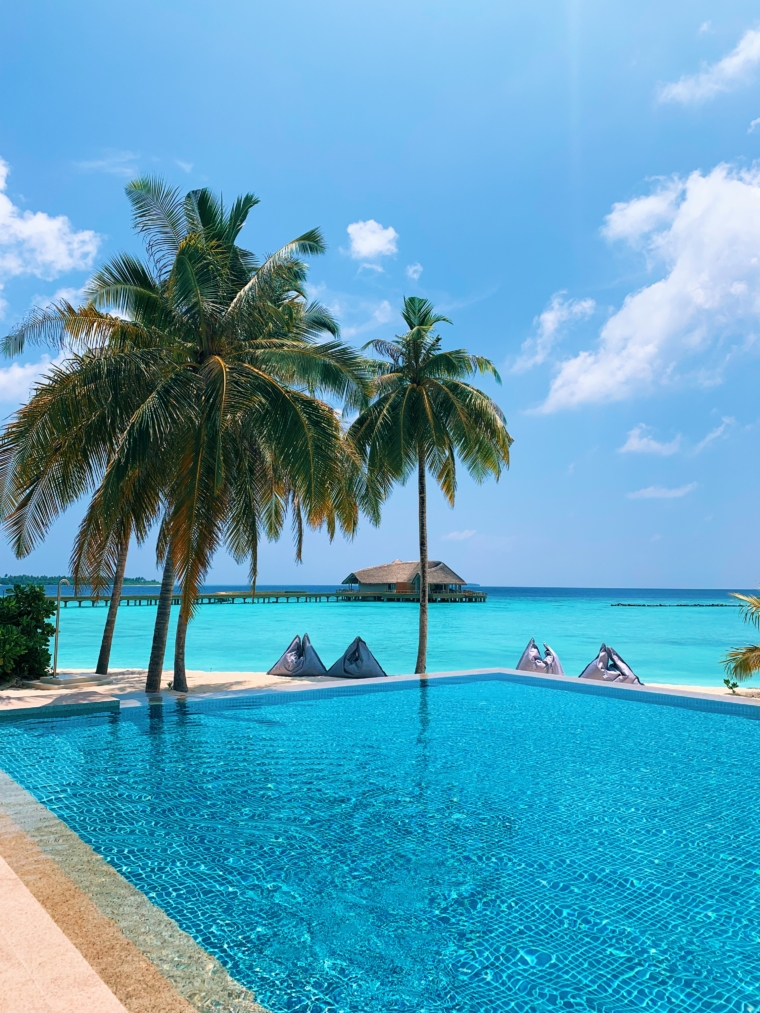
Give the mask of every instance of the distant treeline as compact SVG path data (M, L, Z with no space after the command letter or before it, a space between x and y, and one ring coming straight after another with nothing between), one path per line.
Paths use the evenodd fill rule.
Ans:
M0 586L5 586L17 584L22 585L34 584L39 585L57 585L60 580L67 579L73 584L73 577L66 575L30 575L26 574L14 575L7 574L0 578ZM143 577L137 577L131 578L125 577L123 583L126 585L157 585L160 581L147 579Z

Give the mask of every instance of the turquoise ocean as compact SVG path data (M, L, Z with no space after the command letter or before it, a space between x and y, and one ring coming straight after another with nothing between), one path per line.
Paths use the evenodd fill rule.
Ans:
M614 647L645 682L721 685L724 673L719 661L728 649L750 641L753 631L745 626L727 590L516 588L486 588L488 600L481 604L431 604L428 672L515 666L530 637L546 642L557 652L568 675L578 675L604 642ZM308 633L324 663L329 667L357 635L363 638L389 674L412 673L416 655L417 607L410 603L300 603L201 605L189 628L187 644L187 669L214 671L267 671L296 634ZM95 663L107 609L71 606L61 609L59 668L92 668ZM112 668L145 668L149 657L155 607L121 607L119 612L111 660ZM242 590L229 585L208 587L205 591ZM165 665L171 665L171 641ZM179 609L173 608L172 629Z

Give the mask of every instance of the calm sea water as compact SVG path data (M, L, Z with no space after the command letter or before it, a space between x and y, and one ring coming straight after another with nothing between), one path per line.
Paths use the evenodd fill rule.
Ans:
M576 676L596 654L602 641L610 643L645 681L721 685L724 674L719 661L728 648L745 643L751 631L742 624L737 608L677 607L731 603L729 591L517 588L489 588L485 604L431 604L428 671L449 671L488 667L514 667L530 636L548 643L558 652L566 672ZM361 635L389 674L412 673L416 656L417 608L409 603L297 603L287 604L201 606L189 629L187 645L188 668L215 671L262 671L271 667L295 635L307 632L328 668L356 636ZM60 667L85 668L95 664L107 610L70 607L61 611ZM147 607L120 608L111 662L115 668L147 667L155 610ZM611 607L618 602L669 606L638 608ZM207 590L234 590L229 585ZM171 660L171 644L167 653L167 668Z
M214 955L274 1013L675 1013L747 1013L760 1007L760 867L757 840L760 805L752 787L760 777L760 720L488 680L445 682L378 689L353 685L353 695L311 692L278 696L278 703L213 707L195 703L138 708L120 715L3 725L0 764Z

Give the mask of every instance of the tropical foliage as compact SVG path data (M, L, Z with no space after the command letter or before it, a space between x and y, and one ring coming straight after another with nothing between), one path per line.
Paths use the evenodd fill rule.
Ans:
M730 650L722 661L729 677L741 682L750 678L755 672L760 671L760 645L756 644ZM732 596L742 601L741 613L743 620L760 629L760 597L753 595L749 596L737 593Z
M319 230L311 230L262 261L236 243L257 198L248 193L228 207L206 188L184 195L156 179L146 177L127 186L135 228L146 240L147 259L124 254L111 259L90 281L87 305L77 308L64 301L36 312L4 340L4 351L12 355L32 341L69 348L69 358L49 375L9 424L0 443L0 486L5 523L18 556L29 553L61 511L88 491L92 497L77 540L72 563L75 576L95 583L116 570L130 530L140 542L159 524L157 559L169 561L183 592L175 654L175 689L185 689L184 642L196 595L217 549L225 544L237 561L247 560L255 584L259 537L278 538L290 512L299 557L304 524L352 533L357 525L359 501L370 504L351 445L343 441L336 404L361 408L368 388L364 359L339 340L337 324L323 306L306 298L304 256L322 253L325 246Z
M0 597L0 673L27 679L37 679L48 673L51 659L48 643L55 630L54 626L47 621L54 613L56 607L46 598L43 586L27 585L14 585L14 594Z
M384 499L395 482L405 483L413 474L417 474L420 571L420 615L418 649L415 672L422 674L426 669L428 614L427 473L431 473L449 505L454 506L457 483L457 457L478 483L491 476L497 479L508 465L511 440L501 408L481 390L466 381L475 374L489 375L500 382L497 370L491 361L459 349L445 352L435 326L450 320L436 313L431 303L416 296L404 300L402 315L409 330L393 342L376 340L368 344L380 358L373 361L372 403L360 413L348 432L366 464L368 488L376 500Z

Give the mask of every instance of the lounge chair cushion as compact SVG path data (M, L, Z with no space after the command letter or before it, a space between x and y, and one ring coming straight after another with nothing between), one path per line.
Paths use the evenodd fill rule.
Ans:
M387 675L372 654L366 644L361 638L357 637L343 654L330 668L327 672L328 676L340 678L351 678L355 679L381 677Z
M307 677L321 676L326 674L326 669L310 641L309 636L305 633L302 639L297 635L284 653L267 674L291 677Z

